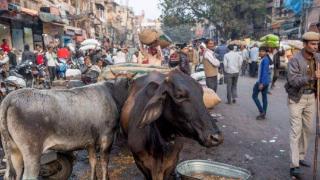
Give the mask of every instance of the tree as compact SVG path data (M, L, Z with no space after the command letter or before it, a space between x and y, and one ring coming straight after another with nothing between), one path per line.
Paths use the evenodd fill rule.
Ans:
M192 39L193 35L192 29L192 25L188 24L183 24L179 25L171 27L167 26L163 26L162 28L165 34L169 36L174 42L181 43L187 43Z
M266 14L266 0L200 0L160 0L160 7L162 10L162 14L161 18L164 25L164 27L171 26L176 26L180 24L193 24L197 22L203 22L207 21L215 26L219 32L222 37L229 38L233 35L233 36L238 37L246 35L251 26L254 32L264 27L264 23Z

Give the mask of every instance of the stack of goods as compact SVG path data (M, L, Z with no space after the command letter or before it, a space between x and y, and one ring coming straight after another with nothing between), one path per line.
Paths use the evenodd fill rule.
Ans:
M288 40L286 41L288 45L292 47L292 49L302 50L303 48L303 42L299 40Z
M115 79L115 77L113 73L118 74L124 75L129 74L138 74L134 77L136 78L142 76L150 72L155 71L165 74L169 73L172 69L167 68L167 67L138 64L124 63L126 64L121 64L109 66L105 69L102 72L99 78L99 81L104 80L110 80ZM205 106L209 109L213 108L221 102L221 100L216 93L212 90L204 86L203 88L204 92L203 98Z
M142 64L138 64L124 63L125 64L121 64L109 66L101 73L101 77L98 79L103 80L113 79L115 78L112 72L116 73L125 74L125 73L138 74L136 77L146 74L153 71L157 71L165 74L169 72L170 70L169 68L160 66L155 66Z
M152 47L159 46L162 48L166 48L169 47L172 42L172 41L167 35L163 34L161 34L157 31L153 29L144 29L139 35L139 39L142 44L147 45Z
M166 48L170 46L172 42L172 40L166 35L164 34L162 35L158 38L159 44L161 48Z
M153 29L146 29L142 31L139 35L139 40L140 40L142 44L146 45L150 45L149 46L153 44L157 41L160 36L160 33Z
M204 92L203 99L204 103L206 107L206 108L210 109L213 108L220 103L221 103L221 99L219 97L212 89L205 87L203 87Z
M244 41L238 40L234 40L227 43L230 45L235 45L239 46L243 45L247 45L248 44Z
M82 51L86 51L91 49L96 50L102 49L101 48L101 44L98 40L94 39L88 39L84 40L81 44L81 46L79 50Z
M280 45L280 40L279 36L273 34L269 34L265 36L264 35L261 39L260 37L260 42L261 40L262 44L261 46L264 46L274 48L278 48Z

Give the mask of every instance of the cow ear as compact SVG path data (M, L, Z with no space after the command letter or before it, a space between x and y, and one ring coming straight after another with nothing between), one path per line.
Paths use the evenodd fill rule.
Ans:
M161 115L163 110L163 104L165 97L164 91L161 85L156 85L155 83L151 83L148 87L149 87L146 93L150 95L149 93L154 92L152 96L146 105L143 111L142 112L142 118L140 122L139 123L139 127L142 128L158 119Z
M163 103L161 99L159 98L154 98L153 100L152 98L145 108L142 114L142 118L139 124L139 127L142 128L158 119L162 113L163 109Z

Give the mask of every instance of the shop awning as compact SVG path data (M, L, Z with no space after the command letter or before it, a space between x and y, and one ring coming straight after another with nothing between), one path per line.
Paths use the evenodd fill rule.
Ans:
M38 11L26 8L22 7L20 8L20 12L33 16L38 16Z
M52 22L64 24L64 23L60 16L57 16L50 13L39 12L39 17L41 20L41 21L49 23Z

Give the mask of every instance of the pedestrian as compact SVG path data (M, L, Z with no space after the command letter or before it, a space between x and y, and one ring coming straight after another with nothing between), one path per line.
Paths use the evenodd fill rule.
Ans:
M249 53L246 47L246 45L241 45L240 48L240 53L242 57L243 62L242 64L241 71L241 75L244 76L245 76L248 68L249 60L250 56L249 58Z
M35 54L36 58L36 63L37 65L41 65L45 64L44 57L44 53L41 45L37 45L36 48Z
M273 57L274 68L273 71L274 71L273 74L271 88L272 90L275 86L275 84L280 74L281 68L280 69L281 62L280 58L285 55L285 51L282 49L281 49L277 51Z
M196 66L199 64L199 55L196 50L191 46L193 45L189 45L188 47L189 49L188 54L188 58L190 61L191 74L192 73L196 72L195 71Z
M9 46L8 41L7 39L2 39L2 43L0 47L2 48L5 53L9 53L11 50Z
M227 100L228 98L227 104L236 103L237 93L237 85L238 81L239 73L240 72L243 60L241 55L237 52L236 51L236 46L232 45L229 45L228 48L229 48L229 52L224 56L224 62L225 79L227 86Z
M285 86L288 94L288 104L290 116L290 154L291 158L290 175L298 178L301 174L300 166L310 167L310 164L305 161L305 159L311 132L313 127L312 123L315 111L316 99L315 97L317 88L316 80L320 80L320 71L317 71L316 64L320 62L320 54L316 54L319 44L319 33L313 32L307 32L302 36L304 48L302 50L295 54L288 64L288 74L287 79L288 81Z
M185 42L182 46L181 44L181 52L180 50L178 57L179 55L179 69L183 72L188 75L192 74L191 73L189 62L190 61L188 56L189 50L189 48Z
M15 68L17 65L17 57L15 53L16 53L16 49L13 48L11 51L9 51L7 55L8 55L9 59L9 67L10 71L11 69L15 69Z
M250 56L249 63L249 75L252 77L256 77L257 75L258 66L259 54L259 49L257 44L255 43L251 49L250 48L249 55Z
M229 50L226 44L225 40L221 39L223 40L220 40L220 44L221 43L215 50L215 52L219 61L220 61L219 72L221 74L225 73L224 72L224 65L223 63L225 54L229 52ZM219 84L223 84L224 80L224 78L221 78L219 82Z
M131 62L134 63L138 63L139 51L135 51L133 55L132 54Z
M51 83L53 82L56 76L56 71L57 69L55 68L59 65L57 61L57 57L53 50L53 47L51 46L48 47L48 52L46 52L45 56L47 63L50 79Z
M9 70L9 58L6 52L1 48L0 49L0 66L1 70L0 74L1 80L3 80L8 77L9 73L8 74Z
M127 61L127 49L123 48L119 49L118 50L116 56L114 58L114 64L119 64L128 62Z
M179 55L176 49L177 48L172 48L170 52L169 60L169 64L168 64L170 68L174 68L179 65Z
M215 49L215 52L217 55L218 60L222 63L224 60L224 55L228 53L229 51L228 46L227 46L225 41L224 40L220 40L221 44Z
M218 84L218 69L220 65L220 61L216 58L214 52L212 51L214 48L214 41L210 39L209 39L205 41L206 47L204 51L203 62L206 79L206 84L208 87L216 92L217 92Z
M30 52L30 48L29 44L25 44L23 53L22 54L22 58L21 62L23 63L27 61L29 61L33 63L34 65L35 61L35 55L31 50Z
M259 67L258 75L258 79L255 85L254 85L252 97L260 113L257 117L256 119L259 120L264 120L266 117L267 110L268 104L268 97L267 99L268 93L268 89L270 81L270 74L269 76L270 71L269 67L271 60L269 56L267 55L269 48L267 47L260 47L259 50L259 55L262 59ZM260 92L262 96L262 106L258 97L258 96Z

